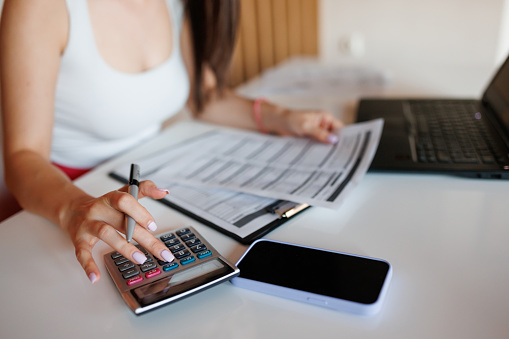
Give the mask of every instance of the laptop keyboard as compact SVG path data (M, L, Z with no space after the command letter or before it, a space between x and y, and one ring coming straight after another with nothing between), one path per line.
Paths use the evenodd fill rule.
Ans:
M482 116L474 102L454 101L413 100L408 102L409 106L405 113L415 139L416 161L427 163L499 164L505 163L506 159L503 152L489 132L488 123Z

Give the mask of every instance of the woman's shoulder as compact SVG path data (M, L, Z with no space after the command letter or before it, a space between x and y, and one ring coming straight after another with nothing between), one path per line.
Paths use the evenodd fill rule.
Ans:
M4 2L1 19L1 29L10 33L15 40L24 36L35 41L36 38L41 37L43 41L47 43L52 40L64 48L66 43L68 34L68 15L65 0L4 0Z

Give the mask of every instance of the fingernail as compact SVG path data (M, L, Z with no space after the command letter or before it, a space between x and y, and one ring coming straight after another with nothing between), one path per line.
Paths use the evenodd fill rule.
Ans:
M159 187L157 187L157 189L166 193L169 194L169 190L165 188Z
M334 134L329 134L327 137L327 139L328 143L332 144L336 144L339 140L338 136Z
M147 226L149 230L154 231L157 229L157 226L154 221L152 221L147 225L149 226Z
M143 264L147 259L147 258L143 253L139 252L134 252L133 257L134 260L140 264Z
M172 253L171 253L167 250L163 250L161 253L161 255L167 263L168 262L172 262L174 259L174 257Z
M96 274L94 273L90 273L89 275L89 279L93 285L95 283L98 281L98 278Z

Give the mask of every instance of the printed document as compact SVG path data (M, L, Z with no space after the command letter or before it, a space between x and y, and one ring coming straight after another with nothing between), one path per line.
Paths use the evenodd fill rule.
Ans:
M270 224L279 222L287 210L296 210L307 205L337 208L346 195L362 178L369 166L377 148L383 125L382 119L345 126L338 131L338 143L331 145L304 138L280 137L245 131L219 128L135 161L140 166L142 178L154 181L158 186L167 188L171 192L163 199L172 206L214 225L232 235L244 239ZM116 177L127 179L130 163L112 172Z
M376 151L383 126L381 119L349 125L337 131L339 141L333 145L322 143L307 138L281 137L251 132L226 129L218 129L199 136L139 161L143 176L165 186L175 183L188 186L218 189L246 193L262 197L289 201L330 208L337 208L347 191L357 184L366 172Z

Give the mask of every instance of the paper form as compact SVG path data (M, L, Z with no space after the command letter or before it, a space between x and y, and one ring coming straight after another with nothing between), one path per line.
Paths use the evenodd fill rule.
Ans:
M244 193L272 199L285 200L330 208L337 208L346 193L358 183L367 170L376 151L383 126L383 120L377 120L349 125L337 131L339 141L334 145L324 144L306 138L280 137L244 131L225 129L218 129L187 141L139 161L143 177L167 187L173 184L185 185L197 188L210 188Z
M276 220L280 219L279 215L269 212L270 207L275 205L279 200L231 191L186 186L173 183L168 183L167 187L171 193L164 199L221 228L242 238L246 237ZM159 186L162 183L157 182Z

